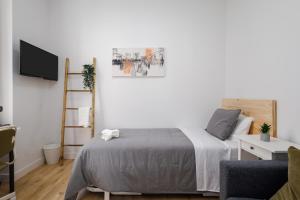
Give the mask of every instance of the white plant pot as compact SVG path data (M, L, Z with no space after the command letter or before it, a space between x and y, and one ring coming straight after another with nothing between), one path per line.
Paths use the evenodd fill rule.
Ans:
M268 133L261 133L260 135L260 139L263 141L268 142L270 142L270 134Z

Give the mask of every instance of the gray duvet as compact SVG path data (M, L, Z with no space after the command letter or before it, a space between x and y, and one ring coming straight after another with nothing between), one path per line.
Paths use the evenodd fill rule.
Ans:
M75 161L64 199L76 199L78 192L87 186L92 185L109 192L128 192L151 193L177 193L196 192L196 181L195 154L193 144L184 134L180 129L120 129L120 138L115 138L107 142L103 141L98 135L94 138L86 145L82 149Z

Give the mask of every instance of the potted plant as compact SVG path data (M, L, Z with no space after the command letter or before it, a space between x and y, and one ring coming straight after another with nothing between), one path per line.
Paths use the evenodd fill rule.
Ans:
M95 73L95 69L93 65L87 64L85 65L83 65L83 72L82 70L83 75L82 75L84 79L83 80L83 84L84 88L90 88L88 89L93 90L95 82L94 77Z
M260 135L260 139L263 141L268 142L270 141L270 134L269 134L271 127L272 126L266 123L265 123L261 125L260 128L260 133L261 131Z

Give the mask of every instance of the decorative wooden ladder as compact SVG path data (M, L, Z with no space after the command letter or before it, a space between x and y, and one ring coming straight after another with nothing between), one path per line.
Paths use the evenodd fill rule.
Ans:
M95 83L93 88L92 90L82 89L69 89L68 86L68 80L70 75L81 75L84 73L80 72L69 72L69 67L70 63L69 58L66 58L65 63L65 73L64 86L63 107L62 115L61 132L61 143L60 160L60 164L63 165L64 157L64 149L67 145L68 146L74 147L83 146L83 144L65 144L65 129L68 128L90 128L91 130L91 137L94 137L95 127L95 95L96 75L96 58L93 58L93 65L95 73L94 78ZM92 97L91 114L90 126L88 127L79 126L73 125L67 125L65 124L66 120L66 111L69 110L78 110L78 108L71 107L67 107L67 99L68 93L74 93L72 92L85 93L92 93Z

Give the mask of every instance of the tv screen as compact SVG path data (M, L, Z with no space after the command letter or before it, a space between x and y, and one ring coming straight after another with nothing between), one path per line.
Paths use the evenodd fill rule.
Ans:
M39 48L32 45L26 42L21 40L20 43L20 74L28 76L39 77L50 80L54 80L57 81L58 79L58 56L57 56Z

